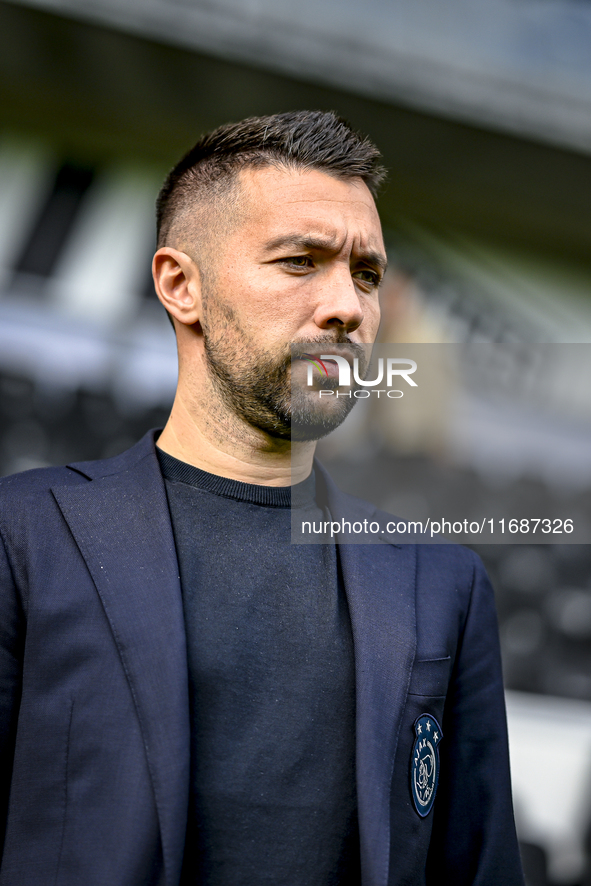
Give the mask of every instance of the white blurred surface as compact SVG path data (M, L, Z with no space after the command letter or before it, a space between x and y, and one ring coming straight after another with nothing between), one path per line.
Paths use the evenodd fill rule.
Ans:
M117 323L130 317L137 308L150 260L149 249L155 228L153 219L155 198L159 188L159 181L137 169L113 166L98 177L86 196L80 217L54 272L49 289L58 310L93 323L108 324Z
M142 408L171 404L178 378L175 335L160 315L155 319L144 318L117 331L105 329L90 322L61 316L46 307L21 299L17 303L6 299L0 302L0 371L20 374L46 386L73 391L80 389L109 393L126 409Z
M519 839L542 846L547 853L550 877L558 883L575 883L583 872L585 861L584 842L591 823L591 703L516 692L506 692L514 804Z

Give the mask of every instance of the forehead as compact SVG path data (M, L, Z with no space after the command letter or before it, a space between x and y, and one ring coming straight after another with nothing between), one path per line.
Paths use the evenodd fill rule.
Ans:
M341 179L319 170L306 170L270 167L257 169L245 169L238 174L241 190L240 202L244 201L245 215L245 231L252 237L273 238L287 229L324 234L343 242L354 240L361 246L384 250L381 225L373 197L361 178Z

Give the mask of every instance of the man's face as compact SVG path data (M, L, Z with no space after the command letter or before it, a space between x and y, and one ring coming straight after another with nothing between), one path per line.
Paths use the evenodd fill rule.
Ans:
M241 419L275 437L289 439L292 431L296 439L318 439L340 424L356 400L352 398L318 397L318 389L306 388L307 363L291 359L290 344L301 344L302 353L326 354L334 344L351 344L351 355L365 356L361 346L373 343L379 324L378 287L386 261L380 223L373 198L361 179L340 180L318 170L299 171L269 167L240 173L240 223L216 245L212 267L205 280L202 325L207 364L214 383L225 402Z

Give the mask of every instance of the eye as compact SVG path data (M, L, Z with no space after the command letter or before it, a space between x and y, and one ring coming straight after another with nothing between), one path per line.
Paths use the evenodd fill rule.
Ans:
M376 272L369 269L362 269L353 273L353 277L357 280L367 285L378 287L381 281L380 275Z
M314 263L310 255L291 255L287 258L283 258L279 259L278 263L291 270L304 271L308 270L308 268L314 267Z
M297 256L293 256L282 260L283 263L291 267L301 269L305 269L309 268L313 266L313 262L311 257L307 255L301 255Z

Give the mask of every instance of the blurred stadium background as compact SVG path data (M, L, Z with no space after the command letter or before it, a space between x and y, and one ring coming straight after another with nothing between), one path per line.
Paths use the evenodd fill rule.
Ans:
M384 293L383 342L591 342L591 6L583 0L464 0L403 2L336 0L61 0L0 0L0 473L117 453L166 419L177 374L173 335L152 291L148 267L154 242L153 201L165 172L205 129L246 116L306 107L336 110L378 142L392 175L380 203L392 268ZM509 707L517 817L530 886L591 884L591 549L590 545L480 546L497 591ZM522 456L511 468L492 457L457 460L452 479L474 498L499 487L518 500L560 500L567 439L552 438L552 415L542 431L523 424ZM437 466L437 428L432 415L422 415L409 437L393 427L365 435L366 457L377 460L399 510L427 497ZM591 489L589 465L576 447L567 459L569 484L584 495ZM580 399L571 419L576 439L591 441L589 400ZM499 438L514 431L515 416L501 410L493 419ZM547 458L528 461L527 448L540 434L548 439ZM342 474L356 475L339 447L326 455ZM586 361L570 368L585 388Z

